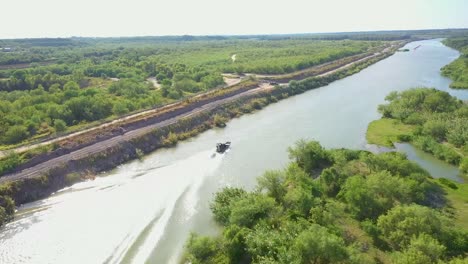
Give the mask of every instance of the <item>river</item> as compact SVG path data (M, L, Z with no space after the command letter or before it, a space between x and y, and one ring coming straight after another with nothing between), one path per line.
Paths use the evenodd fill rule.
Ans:
M177 263L188 235L193 231L204 234L215 234L219 231L211 216L209 205L214 193L224 186L238 186L251 189L255 186L256 178L266 170L282 168L288 161L287 148L300 138L319 140L324 147L331 148L343 147L358 149L366 149L365 131L369 122L380 117L376 110L390 91L419 86L437 87L463 99L468 99L468 92L448 89L450 80L441 76L439 69L459 56L458 52L441 44L439 39L409 43L406 47L411 52L400 52L367 68L359 73L318 89L281 101L253 114L243 116L229 122L226 128L210 130L192 139L179 143L176 148L159 150L141 160L128 163L91 181L76 184L45 199L19 207L15 220L4 227L0 234L0 263ZM232 149L226 154L213 156L215 142L232 141ZM421 161L427 160L420 153L403 148L410 158ZM446 169L442 168L434 176L445 176ZM453 179L453 166L447 168ZM412 49L421 44L417 50Z

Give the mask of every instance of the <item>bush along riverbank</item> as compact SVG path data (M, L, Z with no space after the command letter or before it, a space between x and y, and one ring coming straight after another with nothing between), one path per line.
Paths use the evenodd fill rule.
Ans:
M445 45L458 50L461 54L460 57L455 60L441 69L443 75L449 77L454 81L450 85L451 88L458 89L468 89L468 36L464 36L466 37L450 38L443 41Z
M390 103L379 106L379 112L382 113L382 119L373 122L369 125L367 133L367 139L369 143L388 146L393 146L393 142L409 142L418 148L424 151L432 154L439 159L458 166L463 176L466 178L468 173L468 105L445 92L434 89L422 88L418 88L400 92L393 92L385 98Z
M401 154L393 152L376 155L366 151L341 149L325 150L316 142L301 141L289 150L291 162L284 170L268 171L258 178L256 188L250 192L237 188L228 187L215 194L210 206L217 223L223 227L220 236L210 237L192 234L187 242L184 262L193 264L228 263L399 263L413 264L442 263L465 263L468 250L468 232L455 221L460 215L453 214L442 184L432 179L427 172ZM449 185L460 186L447 180Z
M302 93L309 90L324 86L334 81L356 73L374 63L391 55L392 54L385 54L356 64L348 68L323 77L314 77L299 81L291 81L288 86L279 86L240 98L210 110L186 118L180 119L177 123L158 129L134 139L103 150L102 152L79 159L69 161L63 164L59 164L40 177L28 178L6 183L0 186L0 196L15 204L19 205L46 197L56 191L79 181L91 178L98 173L110 170L121 164L138 158L159 148L174 146L177 142L194 136L216 125L221 117L224 122L229 119L261 109L267 105L288 97ZM0 205L6 213L0 225L13 216L13 211L5 209L10 205Z

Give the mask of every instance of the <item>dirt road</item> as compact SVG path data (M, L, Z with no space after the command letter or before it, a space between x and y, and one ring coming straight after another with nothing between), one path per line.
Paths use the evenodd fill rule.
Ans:
M1 158L12 152L20 153L39 147L62 141L68 139L84 134L111 126L126 122L130 120L149 115L168 108L169 107L174 106L174 104L168 104L170 105L144 111L110 121L93 127L50 139L44 139L42 142L21 146L10 150L0 151L0 158ZM374 57L389 51L398 44L393 44L389 47L387 47L381 51L349 63L345 65L316 76L326 76L342 69L350 67L354 64ZM243 78L237 77L236 79L234 74L223 74L223 78L226 84L226 88L239 84ZM295 74L312 70L310 69L325 67L334 62L332 61L315 66L310 68L295 72ZM288 74L278 75L254 75L260 80L264 78L287 76ZM148 80L154 84L157 83L156 79L149 78ZM246 74L246 76L253 75L255 74ZM287 82L283 83L284 86Z
M128 132L83 148L47 161L17 173L0 177L0 184L5 182L23 179L31 177L35 177L47 172L50 168L59 166L70 160L77 160L100 152L108 148L118 144L141 136L148 133L152 130L170 125L178 121L179 119L189 117L203 111L211 110L218 106L235 100L239 98L272 88L272 86L268 84L262 84L258 87L227 98L208 103L200 107L161 122L137 129Z
M114 146L118 144L141 136L157 128L165 127L178 121L179 119L191 116L200 112L210 110L216 107L235 100L239 98L253 94L265 90L271 89L272 85L267 82L261 84L257 87L226 98L217 100L206 104L193 110L187 112L160 122L136 129L127 132L82 148L69 153L49 160L16 173L7 175L0 177L0 184L5 182L12 181L39 176L54 167L57 167L71 160L75 160L98 153L106 149ZM57 138L31 146L27 146L17 149L17 151L48 144L79 135L97 129L105 128L108 126L138 117L161 111L161 107L157 109L153 109L115 120L111 122L102 125L78 132L62 137ZM333 70L323 73L317 76L325 76L350 67L355 64L375 57L383 53L382 51L342 66ZM168 105L163 108L172 106Z

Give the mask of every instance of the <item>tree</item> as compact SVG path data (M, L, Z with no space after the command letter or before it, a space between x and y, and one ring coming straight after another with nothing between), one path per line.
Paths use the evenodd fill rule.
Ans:
M66 130L67 126L65 122L66 121L64 121L60 119L55 119L54 122L54 127L57 132L62 132Z
M304 217L308 216L311 208L314 204L315 199L321 196L322 194L317 182L313 181L311 177L301 168L295 163L291 163L285 171L285 178L286 176L285 184L287 191L284 197L284 206L289 210L291 215Z
M20 142L26 139L29 135L27 128L27 127L20 125L16 125L11 127L5 133L3 141L7 144L15 144Z
M248 227L252 227L261 219L270 217L274 215L277 210L276 204L274 199L261 194L249 194L244 197L238 200L233 202L231 206L231 213L229 219L229 223L234 224L240 226Z
M388 171L382 171L367 176L367 177L354 176L349 178L344 185L339 195L348 205L357 218L361 220L366 219L375 219L397 204L403 204L411 202L409 184L410 180L405 180L396 176L392 176Z
M64 92L65 91L69 91L78 90L81 88L79 86L76 82L72 81L68 81L63 87Z
M309 174L313 174L315 170L323 168L327 166L331 163L330 159L327 153L323 147L316 141L311 141L307 142L304 140L299 140L292 148L288 148L289 156L294 161Z
M298 235L294 242L294 250L299 257L301 263L312 263L316 264L329 263L337 263L343 261L349 257L343 240L335 235L328 232L326 228L320 226L312 223L309 228Z
M417 264L438 263L443 256L446 250L445 246L441 245L437 240L426 234L420 234L420 235L411 239L410 244L407 249L402 252L399 252L394 255L394 263L399 264Z
M226 251L226 253L230 260L230 263L240 263L244 259L248 258L247 253L246 236L249 234L250 230L246 228L242 228L236 225L228 225L223 232L224 243Z
M187 251L185 259L194 264L224 264L222 263L228 264L228 259L221 254L220 247L220 243L215 239L207 237L199 236L192 233L190 236L186 245Z
M221 191L216 193L214 200L210 205L210 207L214 215L215 220L219 223L225 225L229 223L229 218L231 214L232 204L246 195L246 193L243 189L237 188L225 187Z
M126 102L117 101L113 106L112 111L115 115L121 115L125 114L129 112L129 108L127 106Z
M423 133L428 135L438 140L438 141L442 141L445 139L447 131L446 122L445 122L441 120L428 120L423 126Z
M378 219L377 224L383 235L389 243L392 248L398 250L407 248L409 245L413 236L418 236L424 234L430 235L434 238L442 238L444 225L448 225L448 222L446 218L436 211L430 208L418 205L411 205L407 206L397 206L391 210L385 215L383 215Z
M267 195L275 199L277 203L278 202L281 202L286 192L286 189L284 185L285 178L282 172L278 171L267 171L262 176L257 179L258 184L257 184L259 191L267 190Z
M335 197L339 192L341 190L341 186L346 182L347 176L342 173L339 172L336 168L332 167L330 168L324 169L321 174L319 179L322 187L325 194L331 197Z

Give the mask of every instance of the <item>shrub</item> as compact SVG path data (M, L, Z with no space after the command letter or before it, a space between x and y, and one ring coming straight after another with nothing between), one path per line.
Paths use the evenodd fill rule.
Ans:
M24 162L23 158L18 154L14 153L13 153L2 159L0 161L0 175L2 175L11 171L18 166Z
M224 117L218 114L215 114L213 118L213 121L216 127L224 127L226 126L227 118Z
M171 146L176 145L179 139L177 134L171 131L166 137L163 137L162 142L164 146Z
M54 127L57 132L62 132L66 130L67 126L65 122L66 121L64 121L60 119L56 119L55 121L54 119Z
M29 134L27 127L20 125L16 125L11 127L6 131L2 141L7 144L16 144L28 138Z
M452 189L458 189L458 187L455 183L448 179L444 178L439 178L438 181L442 184Z
M231 214L232 204L246 195L246 193L243 189L227 187L216 193L214 200L210 205L210 207L214 215L215 220L219 223L225 225L229 223L229 218Z

